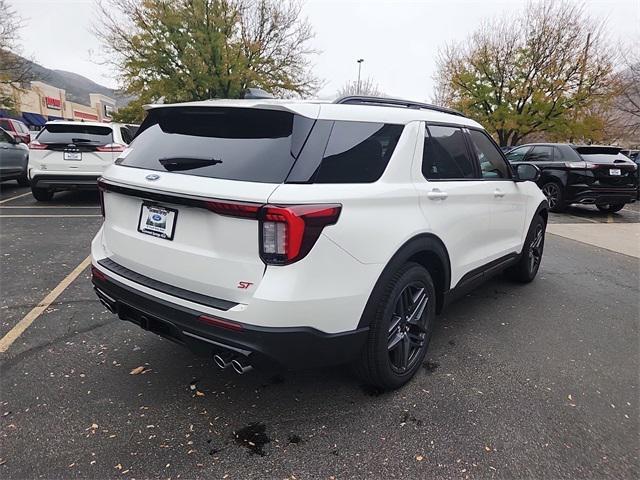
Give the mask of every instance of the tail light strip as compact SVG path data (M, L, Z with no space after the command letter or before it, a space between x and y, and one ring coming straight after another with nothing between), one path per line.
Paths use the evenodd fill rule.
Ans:
M216 199L193 198L142 190L111 184L100 178L97 183L101 194L101 204L104 218L104 191L111 191L121 194L157 201L206 209L217 214L231 217L255 220L259 221L259 242L261 259L268 265L285 265L293 263L305 257L315 244L324 228L337 222L342 208L341 204L324 204L276 205Z

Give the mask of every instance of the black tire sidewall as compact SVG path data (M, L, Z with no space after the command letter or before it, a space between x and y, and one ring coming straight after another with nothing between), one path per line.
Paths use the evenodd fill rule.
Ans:
M399 276L394 276L390 282L395 282L390 291L385 289L388 293L381 298L371 328L373 356L369 359L375 363L379 386L391 389L400 387L409 381L421 366L429 346L436 313L436 296L434 284L428 271L420 265L415 263L410 263L401 269ZM423 283L428 292L429 300L424 314L427 318L427 331L423 348L413 366L405 372L401 374L392 370L387 346L389 325L397 297L407 285L418 280Z

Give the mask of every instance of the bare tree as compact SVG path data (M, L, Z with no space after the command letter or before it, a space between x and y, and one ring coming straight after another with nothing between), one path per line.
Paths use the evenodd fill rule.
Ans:
M582 7L566 1L531 2L522 16L509 16L486 22L464 42L445 46L440 52L436 80L435 101L459 109L481 122L495 135L501 145L515 145L526 137L543 133L560 138L572 138L588 139L600 134L600 122L593 122L594 105L610 102L618 89L613 64L613 54L607 43L602 23L596 23L586 15Z
M15 107L15 102L14 95L16 90L19 90L22 84L31 79L31 75L29 61L19 55L19 32L22 27L22 20L10 6L6 0L0 0L0 107L11 110Z
M337 92L338 97L357 95L372 96L379 96L383 95L377 84L371 78L367 78L360 81L359 86L357 81L347 81Z
M640 144L640 38L632 43L630 48L624 50L623 59L623 70L619 76L621 87L621 91L614 101L614 107L615 111L618 115L617 121L619 125L626 133L627 138L637 145Z

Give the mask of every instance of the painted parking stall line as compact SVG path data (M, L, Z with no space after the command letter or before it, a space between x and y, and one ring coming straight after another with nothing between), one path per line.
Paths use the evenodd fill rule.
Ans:
M91 263L91 256L88 256L70 273L28 313L0 340L0 353L5 353L9 348L24 332L58 297Z
M0 200L0 204L4 204L13 200L15 200L26 196L31 195L31 192L26 192L28 193L25 193L15 196L2 200Z

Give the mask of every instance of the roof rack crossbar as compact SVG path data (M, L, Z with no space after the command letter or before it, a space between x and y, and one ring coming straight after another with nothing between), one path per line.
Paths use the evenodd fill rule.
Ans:
M401 107L417 109L426 109L459 116L466 117L463 113L453 109L438 106L430 104L401 99L388 97L362 96L345 96L335 100L334 103L339 104L371 105L378 106L382 106Z

